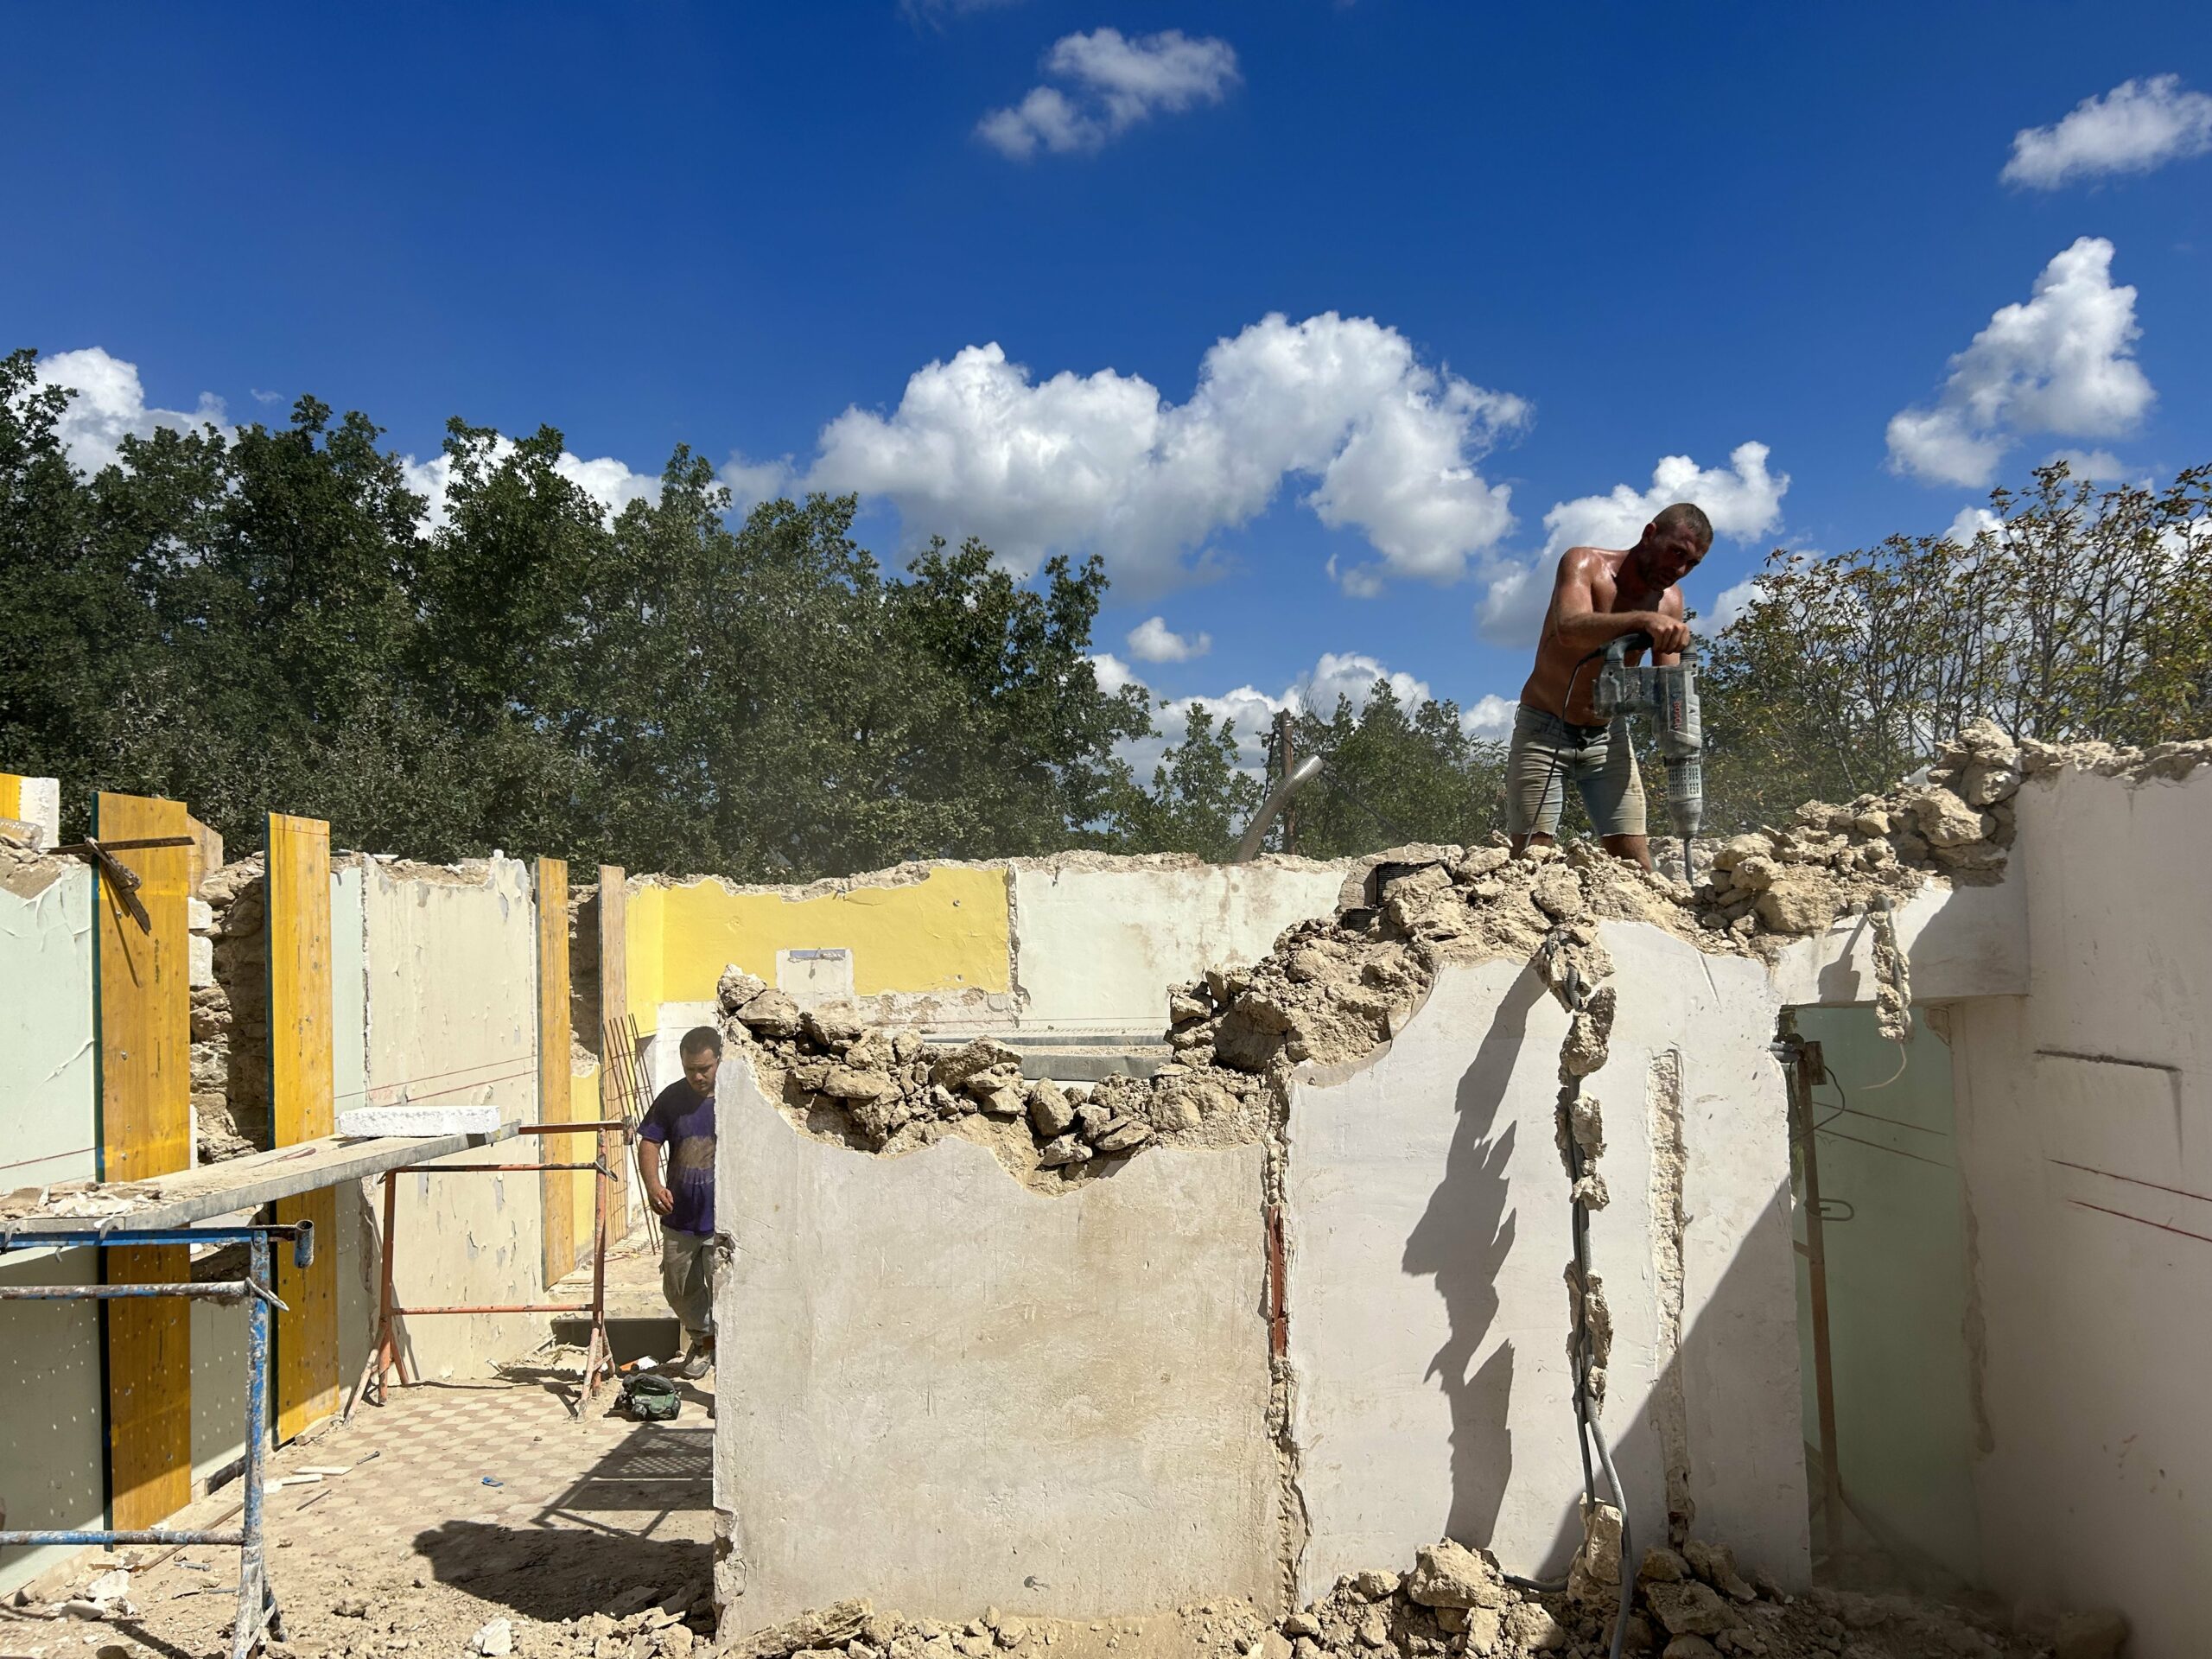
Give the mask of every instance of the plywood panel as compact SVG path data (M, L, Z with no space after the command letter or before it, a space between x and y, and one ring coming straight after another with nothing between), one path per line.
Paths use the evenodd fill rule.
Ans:
M188 1041L188 849L181 846L120 852L117 859L141 878L137 894L152 925L143 931L103 875L97 906L101 1174L111 1181L181 1172L192 1162ZM105 1309L111 1515L118 1529L152 1527L189 1502L191 1478L190 1338L188 1307L181 1300L115 1301ZM104 793L96 801L95 835L110 841L188 835L188 815L181 803ZM177 1281L189 1276L188 1252L182 1247L107 1251L103 1267L111 1282Z
M152 925L143 931L104 876L99 891L98 947L99 981L102 1178L108 1180L135 1179L181 1171L191 1164L188 1023L188 848L177 847L124 851L117 860L140 877L137 894ZM95 834L105 841L187 836L188 817L181 803L103 793L98 797Z
M334 1132L334 953L328 826L318 820L271 813L268 830L268 906L272 1124L276 1147L323 1138ZM278 1315L275 1360L277 1439L286 1442L337 1410L340 1395L335 1192L327 1189L277 1202L280 1223L312 1222L317 1236L316 1260L305 1270L294 1266L289 1250L279 1247L277 1294L289 1308Z
M190 1502L191 1476L190 1306L181 1298L113 1300L105 1306L109 1388L110 1503L113 1526L119 1530L157 1526ZM105 1252L105 1279L109 1283L181 1282L191 1274L188 1246L116 1249Z
M601 1118L614 1116L618 1107L607 1081L613 1061L607 1044L606 1029L621 1030L631 1007L628 958L629 917L626 873L622 866L600 865L598 911L601 1069L596 1094ZM619 1237L626 1232L630 1205L629 1160L625 1156L611 1160L619 1178L607 1194L613 1233Z
M548 1124L571 1122L570 998L567 864L562 860L541 857L537 863L538 1027L537 1030L539 1122ZM584 1176L575 1172L550 1171L541 1175L543 1280L549 1286L569 1273L576 1263L578 1249L574 1191ZM543 1161L563 1164L582 1161L591 1146L589 1136L561 1135L540 1137Z

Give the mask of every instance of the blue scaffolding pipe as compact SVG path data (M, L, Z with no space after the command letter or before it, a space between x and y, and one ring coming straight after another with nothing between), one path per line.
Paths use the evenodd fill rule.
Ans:
M173 1296L232 1304L245 1302L248 1308L246 1414L242 1516L237 1530L0 1529L0 1546L206 1545L238 1547L242 1552L232 1659L249 1659L267 1636L283 1640L282 1614L268 1574L264 1535L264 1459L268 1426L267 1376L270 1309L285 1307L274 1293L270 1240L281 1237L293 1242L296 1267L310 1266L314 1253L312 1222L214 1228L132 1229L122 1227L0 1236L0 1251L32 1248L118 1247L245 1243L250 1254L245 1280L191 1283L0 1287L0 1300L99 1300L124 1297Z

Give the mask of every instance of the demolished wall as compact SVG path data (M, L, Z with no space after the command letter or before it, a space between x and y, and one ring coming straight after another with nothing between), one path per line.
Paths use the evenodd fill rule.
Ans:
M1485 849L1378 871L1348 912L1290 929L1265 961L1172 988L1168 1011L1178 1063L1160 1078L1054 1092L1022 1079L1014 1050L940 1047L733 980L729 1024L807 1158L768 1202L800 1235L792 1248L870 1265L896 1257L908 1229L850 1205L826 1230L813 1187L906 1166L916 1185L981 1165L973 1141L1033 1192L1079 1206L1159 1160L1255 1146L1264 1157L1261 1220L1281 1204L1287 1270L1248 1315L1260 1331L1281 1298L1288 1337L1265 1416L1235 1431L1272 1451L1281 1483L1278 1609L1446 1533L1491 1545L1519 1570L1560 1570L1583 1539L1567 1370L1567 1179L1554 1141L1562 1076L1607 1200L1592 1215L1592 1268L1604 1278L1604 1432L1618 1456L1638 1546L1727 1540L1759 1583L1802 1583L1808 1571L1783 1082L1769 1046L1785 1004L1871 1005L1896 1032L1916 1005L1980 1011L2015 1005L2031 988L2024 880L2013 868L2015 833L2056 869L2064 842L2044 809L2082 785L2114 798L2190 772L2212 745L2125 758L2012 744L1986 726L1967 733L1923 784L1840 806L1808 805L1791 825L1728 842L1694 889L1634 874L1586 849L1518 863ZM902 1361L941 1425L982 1421L995 1401L1058 1398L1045 1374L986 1379L961 1347L911 1337ZM826 1543L842 1572L811 1573L806 1599L866 1592L909 1605L902 1568ZM793 1601L776 1562L751 1560L728 1630L748 1631ZM1609 1004L1586 1037L1557 1000L1570 967ZM1734 1593L1710 1574L1666 1599L1700 1620ZM2080 1572L2056 1601L2082 1606L2120 1600L2113 1579ZM982 1491L937 1492L938 1525L963 1535ZM991 1262L995 1222L963 1192L972 1254ZM1018 1576L974 1585L965 1604L1022 1605ZM2064 948L2094 960L2101 925L2071 914ZM800 1437L817 1433L804 1389L776 1395ZM764 1514L794 1495L766 1489L741 1499ZM2005 1317L2025 1321L2037 1304L2021 1286ZM724 1372L726 1403L757 1380ZM1739 1609L1706 1633L1756 1624ZM1106 1108L1065 1127L1065 1106ZM1059 1161L1071 1133L1089 1154ZM745 1318L733 1279L726 1317ZM2039 1524L2018 1503L2011 1525Z

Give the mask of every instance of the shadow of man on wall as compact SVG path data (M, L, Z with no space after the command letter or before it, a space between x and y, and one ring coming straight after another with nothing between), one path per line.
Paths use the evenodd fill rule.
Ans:
M1503 1001L1456 1090L1456 1123L1441 1179L1407 1243L1401 1266L1408 1275L1432 1276L1447 1310L1450 1337L1432 1357L1425 1376L1435 1379L1451 1410L1452 1502L1445 1531L1451 1538L1472 1545L1487 1545L1491 1539L1513 1464L1509 1412L1515 1353L1507 1342L1477 1368L1475 1361L1501 1307L1496 1281L1515 1241L1515 1217L1507 1208L1516 1125L1497 1130L1497 1118L1525 1040L1529 1012L1545 993L1533 975L1522 975Z

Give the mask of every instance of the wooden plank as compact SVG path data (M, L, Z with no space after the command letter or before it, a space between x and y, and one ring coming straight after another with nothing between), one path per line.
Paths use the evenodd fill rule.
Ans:
M102 1304L107 1355L110 1525L122 1530L156 1528L187 1505L192 1497L190 1305L181 1297L115 1300ZM107 1283L181 1282L191 1277L188 1245L110 1249L101 1252Z
M622 866L600 865L598 873L599 1002L601 1032L596 1034L602 1056L599 1096L606 1109L604 1116L614 1115L607 1079L614 1060L606 1051L607 1028L621 1029L629 1011L629 984L626 944L628 930L626 872ZM628 1232L631 1199L629 1158L626 1155L613 1164L619 1179L609 1192L612 1236L620 1237Z
M159 1179L153 1196L120 1215L93 1217L38 1215L4 1224L10 1230L30 1236L86 1232L108 1225L159 1230L191 1226L351 1180L372 1178L391 1168L432 1163L516 1137L516 1125L505 1124L495 1133L348 1140L334 1136L206 1166L187 1174Z
M126 850L115 856L141 879L137 893L152 926L143 931L102 874L95 918L100 1096L99 1167L103 1180L139 1179L184 1170L192 1163L188 1021L188 848L177 847ZM149 1299L108 1304L105 1316L108 1403L110 1512L113 1527L130 1529L156 1525L190 1501L191 1370L189 1308L182 1300ZM95 802L95 835L118 841L187 835L188 817L181 803L101 792ZM104 1269L110 1282L174 1281L189 1276L188 1251L184 1246L104 1251Z
M573 1122L570 1053L571 1031L567 864L562 860L541 857L536 862L537 919L539 1122L554 1123ZM566 1275L577 1264L579 1243L575 1221L575 1186L586 1177L575 1172L550 1171L541 1173L541 1233L543 1283L550 1286ZM594 1142L589 1135L538 1136L543 1162L579 1162L589 1156Z
M280 1149L325 1138L334 1130L332 916L328 824L317 820L271 813L269 818L267 909L273 1142ZM289 1309L277 1316L274 1362L277 1440L289 1441L340 1408L335 1192L327 1188L276 1202L279 1223L312 1222L317 1234L316 1258L305 1270L295 1266L289 1249L277 1252L276 1293Z

